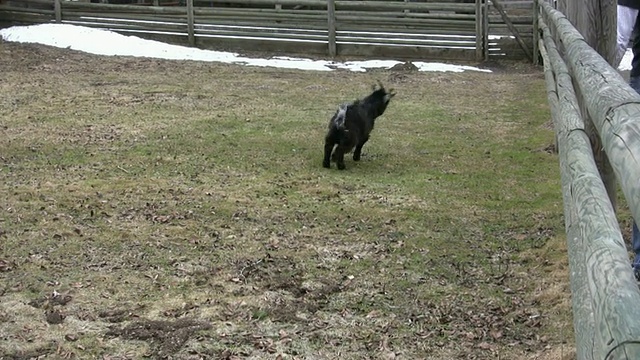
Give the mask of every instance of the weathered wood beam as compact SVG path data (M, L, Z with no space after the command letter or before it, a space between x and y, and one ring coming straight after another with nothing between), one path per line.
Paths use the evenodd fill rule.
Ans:
M640 187L637 182L640 177L640 96L627 84L618 71L614 69L597 53L586 43L581 35L562 14L543 1L537 0L542 3L542 9L547 13L547 17L556 23L558 37L565 50L567 62L572 74L585 98L588 111L601 138L603 145L624 193L634 218L640 220Z
M55 10L29 8L25 8L9 6L5 5L0 5L0 11L14 13L20 13L28 15L29 14L33 14L46 15L51 16L55 18Z
M548 99L555 131L560 164L567 244L570 274L575 342L577 359L593 360L594 313L588 284L589 280L585 252L585 248L581 246L582 238L575 207L572 196L572 178L569 170L568 159L569 146L568 141L568 135L576 136L572 132L581 132L582 144L576 151L590 152L590 145L584 133L584 125L577 108L577 100L574 93L570 74L556 47L544 20L539 19L540 27L543 31L543 37L540 41L540 49L543 60Z
M587 334L576 334L577 345L580 353L577 358L598 359L640 359L640 301L640 291L633 277L624 242L620 233L616 216L598 172L584 127L572 125L565 120L575 121L579 119L577 101L571 80L570 71L585 97L587 106L599 130L611 160L615 159L614 167L627 177L632 173L640 173L640 168L632 161L623 166L631 149L611 153L607 144L615 148L615 133L611 127L602 123L616 122L635 123L636 128L640 129L640 117L636 122L629 113L617 112L624 105L618 102L626 99L626 105L637 108L640 116L640 97L631 91L619 75L589 46L566 18L548 4L540 0L545 18L554 23L566 52L568 72L555 72L558 84L557 90L561 107L560 116L566 124L561 128L558 143L561 152L567 151L565 164L562 169L571 175L570 195L580 229L580 238L568 238L568 246L577 246L585 254L572 259L572 276L585 277L588 290L582 287L573 297L579 296L578 302L592 300L593 325L594 331L592 337ZM586 310L575 309L584 315L575 314L576 332L584 331ZM582 258L586 271L581 270L579 262ZM551 39L550 35L545 35L545 46ZM637 146L640 151L640 139L636 139ZM637 199L627 198L637 203Z
M50 5L52 9L53 8L54 0L23 0L22 3L24 3L26 5L32 5L36 4L45 5Z
M186 7L179 7L161 6L162 7L149 6L116 4L92 3L71 2L65 2L63 6L64 9L82 9L102 11L106 13L111 12L138 13L172 14L182 15L186 14Z

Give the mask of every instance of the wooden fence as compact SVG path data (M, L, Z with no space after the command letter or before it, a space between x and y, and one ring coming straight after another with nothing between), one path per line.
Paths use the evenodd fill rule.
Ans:
M122 33L200 47L236 50L262 50L287 54L313 54L317 55L419 59L445 59L486 60L492 57L531 58L535 42L533 38L533 0L432 0L356 0L144 0L131 4L92 3L88 1L47 0L0 0L0 22L13 24L56 22L108 29Z
M613 69L585 40L566 17L543 0L538 0L540 13L539 28L542 34L539 47L543 58L548 97L558 143L566 224L577 359L640 359L640 291L633 275L627 250L618 225L616 214L597 166L588 129L593 126L615 173L635 219L640 218L640 96L628 86L617 70ZM615 24L606 27L615 30Z

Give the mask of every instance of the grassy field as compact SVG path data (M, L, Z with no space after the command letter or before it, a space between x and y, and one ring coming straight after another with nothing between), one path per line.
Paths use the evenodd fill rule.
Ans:
M0 359L137 359L141 358L216 359L571 359L574 354L558 161L549 148L553 142L542 71L526 64L494 64L494 73L423 73L407 71L313 72L189 62L95 56L62 49L0 42ZM377 78L398 93L378 123L359 163L349 160L345 171L321 168L323 139L327 122L338 104L366 95Z

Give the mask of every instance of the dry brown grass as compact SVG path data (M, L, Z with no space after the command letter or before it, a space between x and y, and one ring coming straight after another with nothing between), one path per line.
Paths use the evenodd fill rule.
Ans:
M95 56L41 46L0 43L0 187L3 211L0 223L0 357L136 359L142 357L184 359L212 358L387 359L569 359L572 353L571 321L557 159L543 150L552 142L541 70L520 64L506 64L500 72L451 74L388 71L320 73L191 62ZM377 126L359 164L348 162L346 172L320 168L324 125L337 103L364 95L376 78L396 88L398 96Z

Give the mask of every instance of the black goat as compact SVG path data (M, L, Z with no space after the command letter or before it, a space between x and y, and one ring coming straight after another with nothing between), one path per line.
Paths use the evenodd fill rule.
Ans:
M374 84L372 93L363 99L357 100L350 104L341 104L338 109L329 122L329 129L325 139L323 167L330 168L330 161L335 161L339 170L345 169L344 158L344 154L354 150L353 157L353 161L359 161L362 148L369 138L370 133L374 127L375 119L383 114L387 107L390 100L395 94L392 89L388 93L379 81L379 89Z

